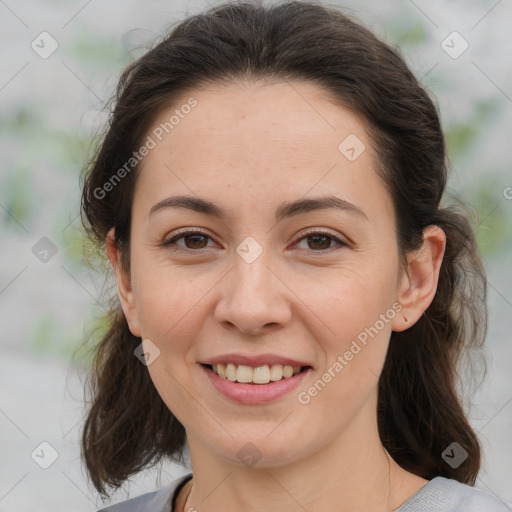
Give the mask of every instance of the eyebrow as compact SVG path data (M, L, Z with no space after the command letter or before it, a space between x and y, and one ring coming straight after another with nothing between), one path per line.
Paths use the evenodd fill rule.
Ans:
M277 223L286 218L315 211L334 209L347 212L368 220L367 216L361 208L348 201L332 195L323 196L296 200L296 201L282 203L276 210L275 219ZM171 196L159 202L152 207L148 213L148 218L158 211L160 211L171 208L182 208L191 210L224 220L227 220L228 214L222 207L212 202L202 198L193 196Z

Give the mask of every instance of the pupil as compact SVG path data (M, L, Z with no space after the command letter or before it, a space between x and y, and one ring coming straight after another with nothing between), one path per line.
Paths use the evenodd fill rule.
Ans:
M330 237L325 235L314 235L309 238L311 239L320 239L325 241L323 242L327 241L327 246L325 246L325 242L323 245L324 246L319 248L324 249L329 248L330 243L329 241ZM310 246L312 245L310 244L308 244L310 248L315 248Z
M197 239L201 239L202 238L204 242L204 239L207 238L203 235L196 234L198 235L190 235L186 237L187 243L187 247L192 248L203 248L203 246L199 247L195 246L194 243L196 242L192 242L193 246L194 247L189 247L190 244L189 243L190 239L196 239L197 242ZM200 245L200 242L199 243Z

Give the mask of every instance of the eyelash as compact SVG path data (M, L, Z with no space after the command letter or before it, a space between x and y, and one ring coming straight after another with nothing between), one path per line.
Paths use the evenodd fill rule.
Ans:
M208 238L212 239L207 233L198 229L196 230L192 230L181 232L177 234L167 241L163 242L162 246L173 248L178 247L174 250L183 250L193 252L199 252L206 249L195 249L183 248L176 245L176 241L182 238L193 235L202 235ZM328 231L321 231L313 229L302 234L302 236L294 243L297 243L305 239L314 235L318 235L325 236L332 239L334 241L341 247L345 247L349 245ZM333 247L322 250L311 250L312 252L321 254L332 251Z

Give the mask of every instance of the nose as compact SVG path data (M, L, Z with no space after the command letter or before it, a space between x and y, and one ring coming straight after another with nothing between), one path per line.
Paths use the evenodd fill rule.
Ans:
M228 329L236 329L242 333L257 336L278 328L282 327L290 321L291 317L290 299L292 295L277 272L269 266L269 261L263 253L258 259L250 263L236 255L233 269L226 275L221 284L221 297L216 305L215 314L216 321Z

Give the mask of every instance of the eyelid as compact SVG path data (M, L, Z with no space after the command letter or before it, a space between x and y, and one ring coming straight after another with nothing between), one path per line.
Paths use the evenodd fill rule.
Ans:
M166 246L167 245L171 245L172 241L188 235L191 236L196 234L200 234L205 236L213 240L214 240L212 236L206 231L200 228L182 228L175 231L169 239L163 241L162 245Z
M194 228L184 227L186 228L181 228L174 232L171 238L171 239L174 238L179 235L190 234L196 234L198 233L210 236L208 232L205 230L201 228Z
M314 228L308 228L300 234L297 240L299 240L304 237L309 235L316 234L322 234L330 236L342 242L347 243L342 239L341 239L339 234L328 228L312 227Z
M312 235L325 235L331 238L336 242L339 247L349 247L349 242L343 237L341 237L336 233L327 228L309 228L300 234L294 243L295 244ZM315 251L311 250L310 252L315 253L320 253L320 254L334 250L336 246L331 247L322 251Z

